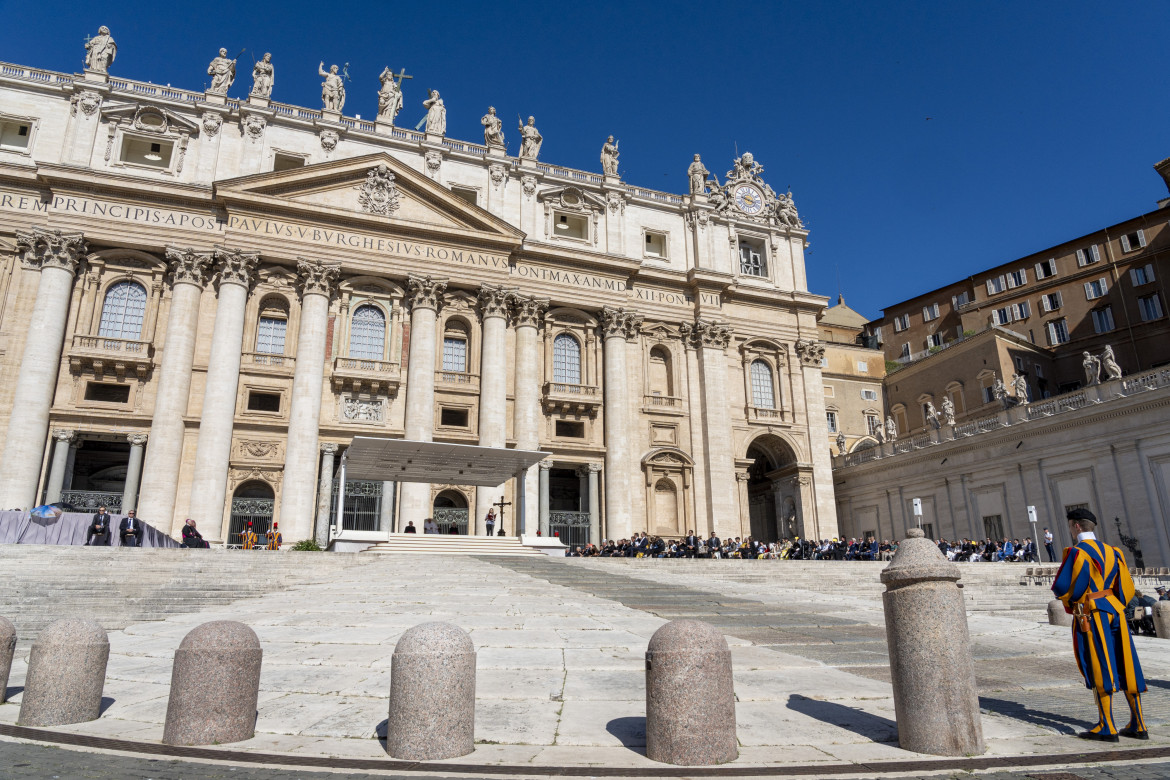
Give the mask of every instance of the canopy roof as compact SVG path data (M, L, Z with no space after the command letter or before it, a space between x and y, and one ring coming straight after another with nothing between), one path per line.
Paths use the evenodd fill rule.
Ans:
M346 453L346 480L359 480L457 484L496 487L515 476L521 470L532 466L549 456L549 452L495 448L479 446L355 436Z

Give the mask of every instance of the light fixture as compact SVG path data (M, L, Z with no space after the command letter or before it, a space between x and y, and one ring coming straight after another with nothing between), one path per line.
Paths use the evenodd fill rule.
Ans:
M161 148L160 144L152 143L148 154L144 154L144 159L156 162L162 159L160 154Z
M556 225L556 230L569 230L569 225L565 222L561 222Z

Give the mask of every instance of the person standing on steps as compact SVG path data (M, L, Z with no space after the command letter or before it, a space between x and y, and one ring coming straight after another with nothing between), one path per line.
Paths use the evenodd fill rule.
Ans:
M271 551L278 551L282 543L282 536L278 529L278 523L274 522L266 534L266 545L265 549Z
M496 511L494 507L489 509L485 518L486 534L489 537L493 536L494 529L496 522Z
M255 549L258 539L257 535L253 530L252 525L252 521L247 521L246 527L244 531L240 536L242 544L242 548L245 550L251 550Z
M1044 528L1044 540L1046 551L1048 556L1049 562L1055 562L1056 560L1054 549L1054 537L1052 533L1048 528Z

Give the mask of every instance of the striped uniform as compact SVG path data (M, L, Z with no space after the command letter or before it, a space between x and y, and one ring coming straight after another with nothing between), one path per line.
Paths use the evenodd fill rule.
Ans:
M244 532L240 535L243 549L248 550L254 549L258 540L257 534L249 529Z
M279 550L282 542L282 537L280 533L276 531L270 530L266 534L266 542L267 540L266 550Z

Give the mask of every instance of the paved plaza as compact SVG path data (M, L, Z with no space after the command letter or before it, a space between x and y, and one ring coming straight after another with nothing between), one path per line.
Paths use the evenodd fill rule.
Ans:
M733 654L740 757L730 768L770 767L781 772L870 773L883 762L906 773L906 762L930 758L898 748L877 574L881 565L825 563L819 576L793 575L812 566L763 561L687 562L385 556L355 559L350 573L341 561L321 580L113 630L102 718L57 731L155 744L161 739L174 649L192 627L214 619L239 620L256 629L265 651L255 738L216 749L318 762L327 759L388 761L383 745L394 641L407 629L424 621L447 620L469 631L478 653L476 751L446 763L506 774L524 766L529 774L541 767L660 772L665 768L644 757L644 651L652 633L670 619L690 617L708 621L725 633ZM1091 696L1079 681L1069 649L1068 630L1041 623L1046 588L1017 586L1037 606L1011 615L974 611L969 618L989 758L1030 758L1096 749L1070 735L1095 721ZM1151 742L1122 741L1118 750L1170 748L1166 683L1170 669L1170 643L1140 637L1137 644L1151 687L1146 706ZM213 767L186 775L159 762L105 755L92 761L92 776L219 777ZM0 708L0 724L16 723L29 643L22 639L9 683L11 700ZM40 748L0 741L0 754L32 761ZM226 559L263 567L263 556L224 552ZM1097 773L1077 777L1154 777L1158 774L1102 774L1119 768L1108 763ZM77 759L75 749L49 751L64 766ZM267 777L266 770L252 766L232 777ZM105 566L94 577L122 576ZM840 587L841 578L856 578L856 587Z

